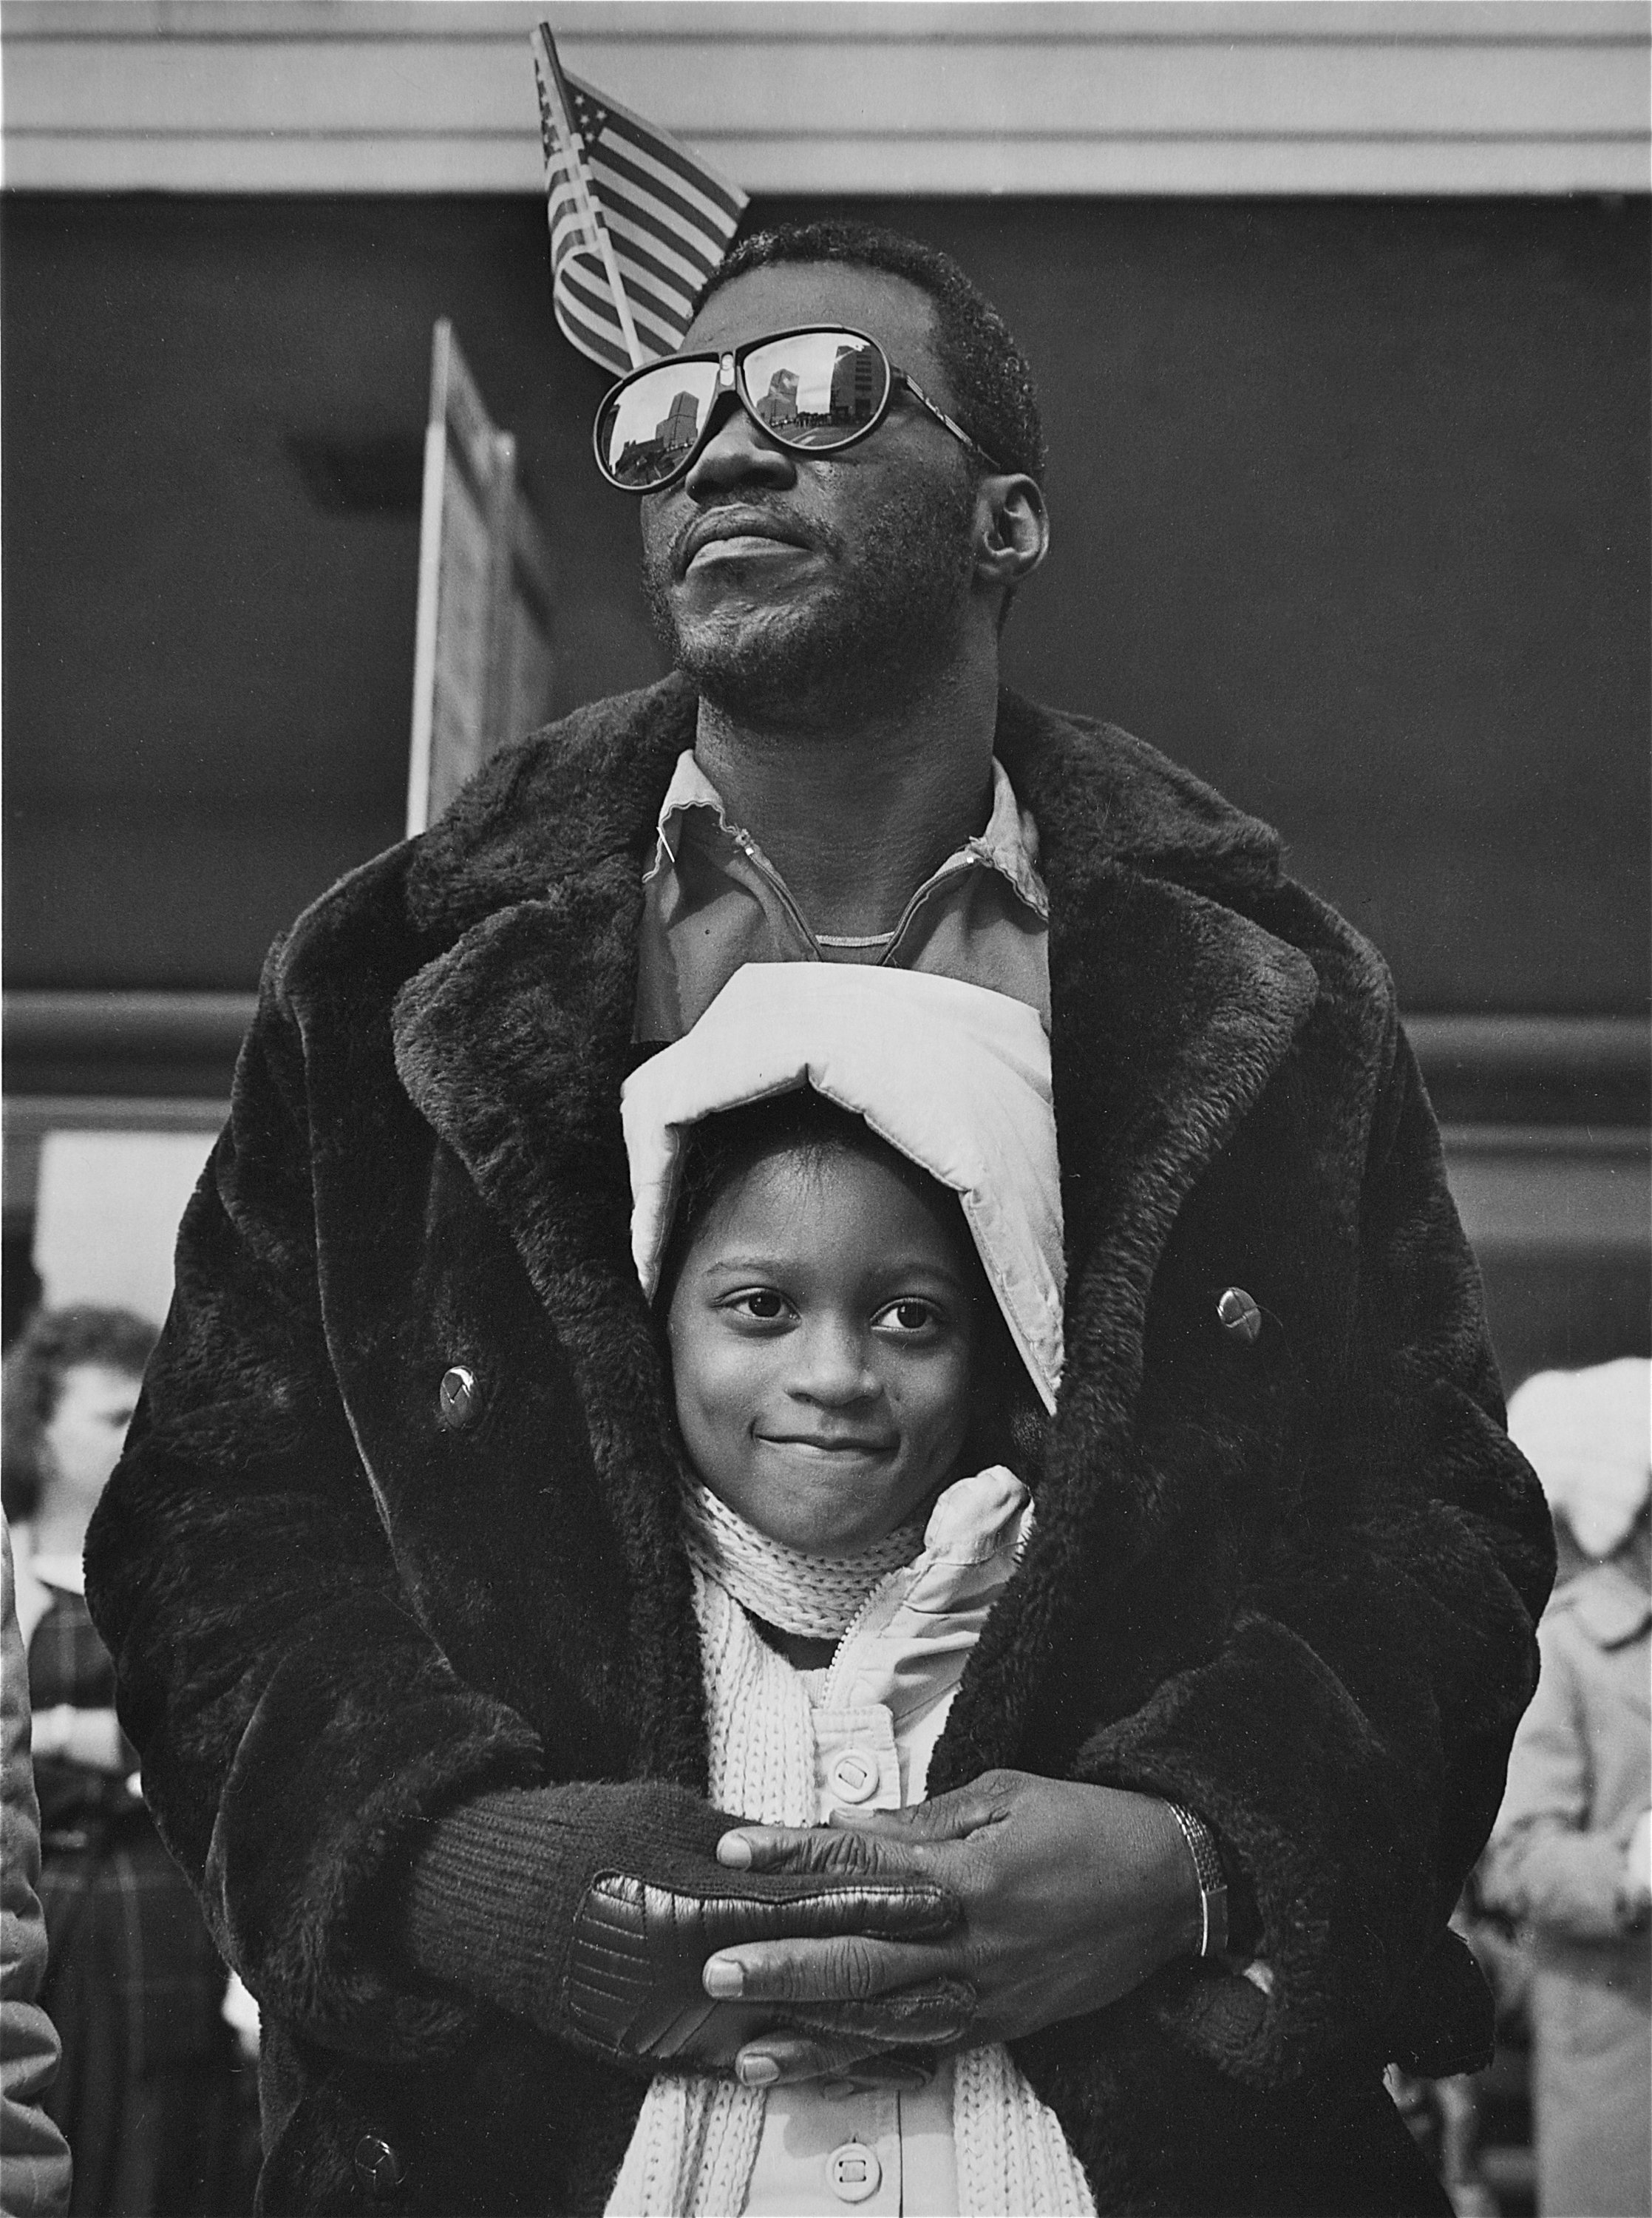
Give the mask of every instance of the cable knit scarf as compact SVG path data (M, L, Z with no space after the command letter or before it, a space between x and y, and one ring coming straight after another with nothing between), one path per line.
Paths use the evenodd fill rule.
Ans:
M807 1554L761 1533L701 1483L685 1484L682 1498L683 1525L688 1553L697 1569L765 1622L788 1633L820 1639L841 1639L872 1589L889 1573L913 1562L924 1546L922 1525L908 1524L858 1553L839 1558Z
M756 1635L745 1613L750 1608L773 1625L822 1638L841 1636L874 1589L921 1552L922 1536L911 1527L851 1563L804 1557L758 1534L706 1490L697 1488L684 1509L703 1654L709 1729L710 1791L713 1802L764 1823L806 1826L817 1821L814 1748L806 1680ZM664 2073L652 2080L605 2218L735 2218L744 2211L764 2128L766 2093L708 2075ZM1040 2101L1001 2043L967 2049L955 2060L954 2131L960 2217L1093 2218L1090 2189L1054 2115Z

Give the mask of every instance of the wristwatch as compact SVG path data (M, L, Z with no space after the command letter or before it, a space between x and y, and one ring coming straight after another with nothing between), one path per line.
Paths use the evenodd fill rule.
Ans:
M1172 1800L1166 1805L1179 1825L1192 1856L1201 1900L1202 1924L1198 1955L1201 1960L1225 1955L1228 1946L1228 1912L1227 1880L1216 1839L1210 1828L1196 1814Z

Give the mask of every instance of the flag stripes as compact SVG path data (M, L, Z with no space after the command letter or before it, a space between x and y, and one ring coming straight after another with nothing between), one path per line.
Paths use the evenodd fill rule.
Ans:
M703 275L693 273L678 257L666 257L666 251L652 234L643 233L616 212L609 210L609 229L615 238L626 239L628 257L647 275L656 291L673 302L678 308L690 307L704 282Z
M652 325L663 338L662 353L673 352L689 319L686 312L675 309L650 288L642 286L627 258L624 263L627 300L634 319L640 325L645 321ZM581 270L580 275L590 276L589 270Z
M707 275L721 257L719 252L699 248L698 242L711 219L669 180L653 175L646 163L628 158L627 151L607 133L599 139L591 165L603 191L605 206L610 193L627 205L637 220L657 230L661 237L678 240L684 255L704 263Z
M556 254L555 242L561 227L567 223L579 224L579 214L578 201L570 195L562 199L550 202L548 211L554 241L553 252Z
M690 155L657 127L649 124L605 96L597 93L574 77L566 80L575 95L602 113L615 127L616 143L625 146L664 178L673 178L702 212L705 221L731 235L747 206L747 196L737 188L728 186L696 157Z
M722 257L702 257L684 250L678 239L645 208L640 207L628 195L615 189L610 183L603 191L603 204L611 228L622 232L645 251L656 256L668 256L678 264L674 282L696 295Z
M620 376L632 367L628 346L602 270L582 270L578 263L565 268L562 283L553 296L557 322L570 342ZM647 338L647 358L656 358L653 333ZM589 275L591 282L582 284L579 277Z
M597 357L613 366L615 346L624 357L619 375L632 367L623 340L622 327L600 263L592 256L575 254L565 266L561 280L570 318L578 325L593 319L602 332L605 351ZM678 342L677 328L671 322L655 319L638 303L633 288L628 284L628 300L639 335L649 343L646 359L659 359L675 351ZM564 318L558 315L566 334L580 344ZM560 308L564 305L560 298L553 303Z
M557 323L573 346L617 373L679 349L696 296L727 251L746 204L746 195L724 183L665 133L562 71L548 26L541 24L533 37L547 176L554 304Z

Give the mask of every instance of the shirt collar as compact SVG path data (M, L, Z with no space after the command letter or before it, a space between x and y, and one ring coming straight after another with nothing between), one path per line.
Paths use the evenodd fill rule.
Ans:
M993 759L993 802L988 823L982 834L967 843L963 852L973 852L1007 879L1022 901L1047 923L1049 915L1049 895L1037 869L1038 834L1031 813L1021 808L1006 771L996 756Z
M993 800L987 824L981 833L968 839L941 869L945 873L968 858L981 861L999 872L1025 905L1047 923L1049 896L1037 870L1038 834L1030 813L1022 809L1001 761L993 758ZM650 879L677 860L680 819L690 809L701 809L715 814L719 831L737 845L750 839L729 817L724 802L690 748L680 753L659 814L655 855L647 875Z
M705 809L715 814L720 828L732 839L737 836L738 828L728 819L721 796L702 768L691 747L680 752L658 815L656 854L647 876L651 877L677 860L677 847L673 840L680 818L690 809Z

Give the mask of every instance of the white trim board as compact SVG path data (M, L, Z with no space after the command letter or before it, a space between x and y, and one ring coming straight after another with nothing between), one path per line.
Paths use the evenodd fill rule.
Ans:
M1645 191L1652 182L1652 15L1640 0L1393 0L1273 4L1273 0L1101 0L812 5L777 0L9 0L0 18L4 63L4 181L12 189L442 193L539 191L541 169L527 29L548 12L571 68L681 136L750 192L772 194L1503 194Z

